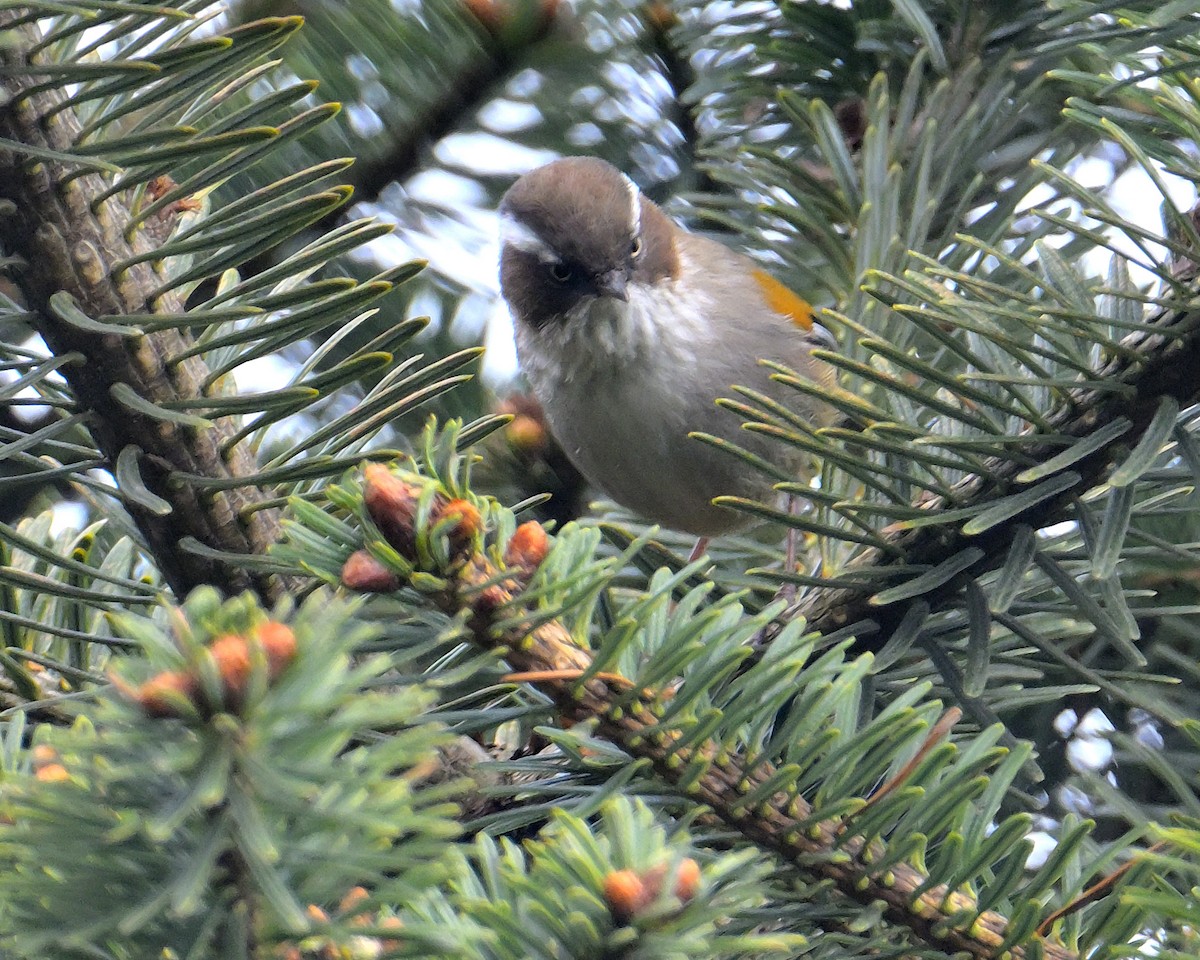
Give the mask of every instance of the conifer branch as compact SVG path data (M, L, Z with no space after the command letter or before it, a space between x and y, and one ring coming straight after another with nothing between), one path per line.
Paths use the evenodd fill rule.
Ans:
M928 878L905 863L889 868L881 877L871 869L870 852L861 838L842 839L838 823L824 822L814 827L805 825L813 810L801 796L782 791L752 808L743 807L740 798L753 792L777 772L770 764L758 764L748 770L739 757L725 756L711 740L690 749L674 750L668 741L645 733L656 725L657 700L644 694L631 698L627 685L596 678L581 684L549 675L536 686L554 699L563 716L572 721L598 720L597 732L637 757L651 760L658 775L668 782L678 781L680 772L699 760L706 764L706 772L688 791L691 800L712 807L714 820L833 883L843 894L861 903L884 902L890 919L909 928L918 939L950 954L963 953L980 960L999 958L1007 927L1006 917L991 911L982 912L968 929L955 928L951 916L975 914L973 898L938 885L912 899ZM475 640L490 648L501 648L514 670L585 672L591 665L590 655L573 644L568 631L555 620L525 634L513 628L496 635L490 630L495 608L512 601L512 594L495 584L500 573L483 555L476 555L454 576L452 589L441 597L442 608L452 615L466 609ZM1060 945L1045 942L1039 945L1046 960L1075 960L1076 954ZM1007 952L1016 960L1032 955L1017 946Z
M521 591L546 550L545 536L514 535L500 567L479 548L480 514L447 497L432 480L413 474L401 477L378 465L368 466L363 501L369 515L390 544L415 568L412 585L426 594L450 617L463 620L478 646L501 652L514 673L529 675L536 687L552 699L567 722L595 721L598 734L652 764L659 777L678 786L692 801L713 810L706 822L737 830L748 840L831 883L846 896L862 904L884 903L887 917L909 929L918 940L950 954L988 960L1039 956L1051 960L1078 960L1077 954L1064 946L1038 939L1036 951L1006 942L1008 919L992 911L979 911L972 896L937 885L920 893L929 878L906 862L880 869L871 867L884 850L860 837L845 837L845 821L812 822L814 807L791 786L747 805L745 798L760 791L778 772L773 765L731 754L710 738L683 749L658 728L664 701L653 692L635 689L628 680L592 671L592 655L575 644L570 633L559 620L523 621ZM351 589L393 590L399 582L384 582L373 574L395 571L360 550L346 563L341 580ZM683 772L703 768L699 778L682 783ZM539 540L542 546L530 550L528 541Z
M932 525L882 534L894 549L869 548L841 573L851 575L856 567L881 569L893 564L933 566L971 547L982 551L982 556L949 582L921 597L884 606L871 605L872 588L815 588L781 616L769 636L776 636L784 623L801 616L811 630L826 634L854 626L860 649L879 651L903 620L913 601L927 602L934 611L958 602L967 583L1001 565L1020 528L1039 529L1069 518L1072 502L1102 481L1112 467L1146 429L1164 400L1176 400L1181 408L1200 400L1200 382L1194 374L1200 367L1200 311L1162 310L1146 324L1171 334L1137 331L1122 340L1123 349L1089 377L1106 389L1084 386L1067 392L1059 406L1046 414L1046 428L1031 427L1031 433L1047 435L1045 444L1022 446L1022 459L990 459L986 470L963 480L955 488L953 502L933 496L919 505L932 516L940 509L960 510L993 501L1022 489L1016 477L1032 463L1043 463L1062 450L1064 437L1082 440L1122 417L1130 421L1133 428L1068 466L1077 479L1056 496L1046 499L973 537L963 532L962 524ZM1110 389L1115 382L1132 388L1132 394Z
M185 306L174 292L153 295L162 282L151 266L141 261L116 272L113 265L147 252L150 240L140 230L130 242L123 231L131 216L120 194L94 204L107 188L100 176L52 159L33 159L12 149L0 148L0 196L13 206L0 220L0 242L7 254L26 261L15 279L34 318L33 324L54 355L80 358L60 368L101 452L112 465L124 450L137 451L141 480L154 495L171 505L166 515L132 499L125 502L165 580L180 597L200 584L213 584L231 594L250 588L271 599L280 594L277 582L190 552L181 545L188 537L216 551L261 555L277 537L276 511L251 508L264 498L260 491L247 485L206 493L174 478L181 473L231 480L254 473L251 456L242 446L221 452L236 428L226 419L201 428L131 410L116 400L112 390L122 384L151 405L200 397L209 370L199 357L171 361L193 345L187 333L169 329L137 336L103 333L64 321L51 306L51 298L65 290L89 319L141 313L182 314ZM80 126L73 112L62 106L68 94L58 86L42 83L38 74L15 69L0 77L0 138L59 155L70 154ZM0 65L22 68L47 62L43 55L25 56L38 42L37 28L17 9L0 10L0 31L11 40L0 46Z

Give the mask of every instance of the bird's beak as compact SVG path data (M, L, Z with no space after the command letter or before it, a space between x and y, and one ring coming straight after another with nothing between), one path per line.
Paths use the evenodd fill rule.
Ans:
M628 300L627 284L628 280L625 271L617 269L606 272L598 277L596 283L596 288L601 295L612 297L624 302Z

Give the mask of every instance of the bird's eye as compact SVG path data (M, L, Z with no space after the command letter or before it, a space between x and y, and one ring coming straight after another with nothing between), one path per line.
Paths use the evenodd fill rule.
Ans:
M550 274L555 281L561 283L565 283L571 279L573 275L573 271L570 265L561 261L557 261L550 266Z
M640 237L634 237L632 241L630 251L632 257L637 258L642 252L643 248L643 244Z

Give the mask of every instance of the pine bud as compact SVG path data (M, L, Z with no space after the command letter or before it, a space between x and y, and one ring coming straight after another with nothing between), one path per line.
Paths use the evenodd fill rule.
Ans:
M420 488L402 479L382 464L368 464L364 469L364 502L367 512L386 540L407 559L414 559L416 555L416 541L415 522Z
M685 858L680 862L676 876L674 891L675 896L683 903L688 903L694 898L699 890L701 878L701 871L697 862L691 858Z
M133 690L121 689L124 693L140 706L147 715L153 718L182 718L191 714L183 700L195 707L196 680L190 673L181 671L164 671L150 678Z
M505 429L504 435L509 445L513 450L531 457L539 455L548 444L548 434L544 424L533 417L526 414L517 414Z
M527 576L533 573L545 558L549 550L549 540L544 528L538 521L527 521L518 527L506 546L504 560L506 566L523 571Z
M343 915L351 912L354 908L368 899L369 895L368 891L363 886L356 886L349 889L343 896L338 906L338 912Z
M398 931L402 929L404 925L402 920L398 917L390 915L379 919L377 925L382 929L393 931ZM382 944L383 948L388 951L394 951L398 950L403 946L403 942L398 939L383 939Z
M304 910L309 919L317 923L323 924L327 924L329 920L328 914L321 908L315 904L308 904Z
M648 25L657 33L665 33L675 27L679 22L678 14L671 8L670 4L659 0L648 4L644 7L643 15Z
M645 907L652 897L648 897L646 887L638 873L629 869L611 871L604 879L603 894L612 915L619 923L626 923Z
M341 583L349 589L360 592L379 593L392 592L400 588L400 578L367 550L358 550L351 554L344 563L341 573Z
M285 624L274 621L268 621L255 629L255 636L262 646L267 660L269 677L274 680L296 656L296 640L294 632Z
M557 13L560 0L463 0L464 7L494 39L508 46L528 42L540 35L552 22Z
M433 520L435 524L448 520L453 524L447 532L451 557L457 557L470 551L475 537L482 531L482 518L478 509L469 501L459 498L450 501L434 513Z
M245 694L252 667L249 647L246 638L237 635L227 634L216 638L209 647L209 651L216 665L226 697L226 703L231 706L238 706Z
M611 872L604 880L604 897L614 918L620 923L628 923L650 904L657 900L662 892L667 872L667 864L663 863L640 872L628 869ZM694 899L700 888L701 869L693 858L684 858L679 864L676 871L672 891L675 897L684 905Z
M497 37L500 33L503 23L502 19L503 13L499 4L494 0L464 0L464 6L485 29L490 34Z
M53 747L47 744L38 744L32 748L32 760L35 767L56 763L60 760L60 756L57 750Z
M70 775L65 766L60 763L51 763L35 768L35 777L39 782L48 783L69 781Z
M662 890L667 868L664 862L646 870L640 875L646 890L647 902L658 898Z

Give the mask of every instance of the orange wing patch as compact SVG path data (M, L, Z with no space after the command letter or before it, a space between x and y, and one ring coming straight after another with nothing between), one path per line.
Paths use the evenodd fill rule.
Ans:
M806 331L812 330L814 320L814 311L810 304L764 271L756 269L752 271L752 275L759 286L769 308L780 315L787 317L796 325Z

